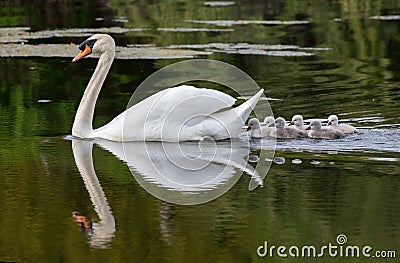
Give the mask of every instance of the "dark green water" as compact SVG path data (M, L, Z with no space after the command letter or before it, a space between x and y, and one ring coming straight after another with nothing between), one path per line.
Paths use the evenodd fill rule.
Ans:
M236 66L248 73L265 91L265 97L274 98L270 103L275 116L282 116L289 120L293 114L302 114L306 120L319 118L325 120L331 114L362 129L363 133L334 141L309 140L277 141L275 159L262 187L249 191L250 176L235 168L233 176L239 176L238 182L226 193L217 199L201 205L185 206L170 204L153 197L142 188L137 178L145 178L139 169L132 169L96 142L90 155L91 143L84 147L84 164L89 165L92 156L96 176L83 172L77 165L69 135L77 106L96 63L94 58L71 64L72 57L55 54L51 57L0 57L0 261L35 262L339 262L397 262L399 259L333 258L281 258L277 256L260 258L256 249L266 241L271 245L314 245L320 247L330 242L336 244L338 234L346 234L349 245L370 245L375 250L394 250L400 258L400 180L400 101L400 2L391 1L241 1L227 7L208 7L201 1L33 1L8 1L0 3L0 39L11 37L1 30L8 27L29 27L41 37L27 40L26 45L80 43L87 35L50 37L42 30L112 27L147 29L121 33L112 33L118 46L137 44L151 44L160 47L191 45L192 49L211 52L206 58L219 60ZM95 127L105 124L125 108L134 89L150 74L163 67L184 59L153 59L122 59L114 62L97 104L94 122ZM71 218L72 211L77 211L93 220L95 229L105 228L88 237ZM304 21L301 23L268 25L242 22L246 20ZM258 155L265 141L251 141L251 155ZM191 32L173 31L177 28L191 28ZM217 45L209 43L224 43L230 46ZM262 158L258 164L267 165Z

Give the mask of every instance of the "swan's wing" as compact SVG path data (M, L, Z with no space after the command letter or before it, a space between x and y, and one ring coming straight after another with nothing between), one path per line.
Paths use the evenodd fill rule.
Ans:
M216 90L200 88L196 88L192 86L183 85L165 90L149 108L150 109L147 118L147 122L166 122L166 124L176 124L181 125L183 124L191 126L199 122L209 115L220 110L231 106L235 103L236 99L226 94Z
M192 86L183 85L176 87L167 89L159 92L136 104L117 116L108 124L94 131L94 136L117 141L128 140L140 140L144 138L160 138L160 134L164 131L170 130L174 131L183 125L194 125L200 122L209 115L224 108L230 107L235 103L236 99L226 94L216 90L196 88Z
M212 114L197 126L199 132L206 135L211 136L215 139L219 140L221 139L237 137L242 130L244 124L251 112L255 107L260 97L263 93L263 88L260 91L242 104L235 108L217 112Z

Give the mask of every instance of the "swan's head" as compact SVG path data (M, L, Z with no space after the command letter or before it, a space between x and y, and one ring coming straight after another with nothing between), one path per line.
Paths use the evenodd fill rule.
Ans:
M310 123L309 127L306 128L306 130L321 130L322 126L321 122L318 120L314 120Z
M292 120L289 125L295 125L297 127L301 127L303 124L303 119L302 115L294 115L292 118Z
M76 55L72 61L75 62L91 54L96 54L100 55L108 52L114 55L115 51L115 44L114 39L110 36L106 34L95 34L87 39L79 45L80 52Z
M260 129L260 123L258 119L256 118L251 118L248 122L248 126L247 131L253 130Z
M267 116L264 120L264 124L267 126L271 126L269 125L274 124L275 120L273 116Z
M338 124L338 117L335 115L330 115L328 118L328 126L337 126Z
M275 120L275 124L276 128L281 129L285 127L286 122L284 118L280 117Z

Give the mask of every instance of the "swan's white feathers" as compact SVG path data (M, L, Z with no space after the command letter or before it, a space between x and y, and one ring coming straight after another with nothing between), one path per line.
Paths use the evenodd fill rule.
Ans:
M207 116L222 109L232 106L236 100L229 95L216 90L196 88L192 86L183 85L175 88L167 89L151 106L147 121L151 122L154 121L158 123L165 119L171 125L175 123L179 125L183 124L191 126L198 124L201 121Z
M251 111L254 107L262 93L261 91L250 99L239 106L235 108L230 108L236 100L232 97L224 93L215 90L207 89L200 89L190 86L185 85L167 89L153 95L130 108L116 117L108 124L98 129L94 130L93 137L99 137L115 141L127 141L148 140L166 140L170 141L187 140L197 140L206 137L212 137L215 139L221 139L233 137L237 135Z

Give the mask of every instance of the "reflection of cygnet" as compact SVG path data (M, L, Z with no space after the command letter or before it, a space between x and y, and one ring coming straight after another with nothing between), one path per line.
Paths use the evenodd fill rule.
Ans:
M294 125L294 129L295 128L298 130L302 131L306 133L308 133L308 131L307 131L305 126L303 124L303 116L301 115L294 115L292 118L292 120L289 125L289 126Z
M359 131L354 127L350 125L346 124L339 124L338 121L338 117L335 115L330 115L328 118L328 124L329 128L335 129L340 131L346 134L358 133Z
M306 133L291 127L285 127L285 125L286 123L284 118L280 117L275 120L275 127L276 127L275 131L273 131L271 132L271 136L278 138L296 138L307 137L307 135Z
M326 127L322 127L322 125L320 121L319 120L315 120L310 123L310 126L306 129L309 130L308 137L312 138L327 139L336 139L344 137L344 133L340 131L335 129L331 129Z
M250 132L251 137L258 138L260 138L270 136L271 130L274 128L267 126L261 126L259 121L257 118L253 118L248 121L248 126L247 131L251 131Z

